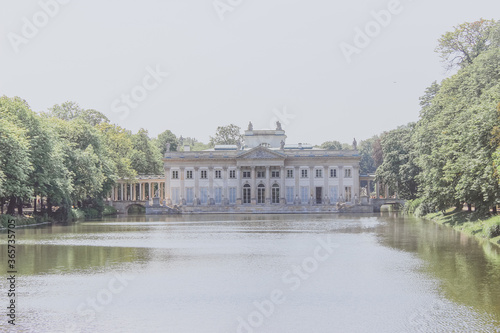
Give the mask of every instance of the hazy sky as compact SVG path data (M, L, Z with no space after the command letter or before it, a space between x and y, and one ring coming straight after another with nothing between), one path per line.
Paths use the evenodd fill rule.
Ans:
M114 122L135 132L142 127L154 136L165 129L206 142L219 126L233 123L245 129L250 119L256 128L270 128L279 119L288 135L287 143L307 142L316 145L331 139L351 143L354 136L359 141L419 118L419 97L432 82L448 76L434 50L440 35L461 23L480 19L499 19L500 3L495 0L458 1L402 0L383 1L285 0L148 0L74 1L62 0L22 1L2 0L1 27L0 94L25 98L34 111L42 111L53 105L69 100L104 113Z

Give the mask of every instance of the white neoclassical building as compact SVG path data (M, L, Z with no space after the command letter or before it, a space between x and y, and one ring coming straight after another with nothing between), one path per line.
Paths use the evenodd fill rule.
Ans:
M244 134L244 143L240 145L219 145L212 149L201 151L167 151L164 156L165 182L165 199L167 206L178 205L189 211L189 207L194 207L199 211L217 211L217 207L246 207L247 211L257 210L262 207L285 209L300 206L332 206L338 202L355 202L359 197L359 167L360 157L357 150L338 151L319 149L307 144L285 144L286 136L279 123L276 130L253 130L251 124Z

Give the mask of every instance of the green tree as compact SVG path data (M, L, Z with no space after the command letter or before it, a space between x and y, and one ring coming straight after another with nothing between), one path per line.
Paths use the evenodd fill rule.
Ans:
M147 130L141 128L138 133L133 135L132 138L133 150L130 158L132 167L139 175L150 174L157 175L163 173L163 169L162 156L156 144L149 138Z
M328 141L324 142L319 146L323 149L332 150L343 150L344 146L343 144L338 141L334 141L336 140L332 141Z
M360 162L360 174L370 174L374 173L379 165L376 164L373 157L374 153L373 143L378 139L378 136L374 136L374 137L361 141L358 148L361 157Z
M225 126L219 126L216 132L215 137L210 137L210 146L221 145L233 145L238 143L236 142L242 142L243 138L240 127L232 124Z
M446 32L439 40L436 50L440 55L447 68L450 69L457 67L462 68L473 63L475 58L492 47L500 47L498 36L500 27L499 21L481 19L474 22L466 22L454 28L455 30L450 32Z
M376 169L376 178L398 193L399 196L404 199L416 199L418 191L417 177L420 171L419 167L416 165L415 152L412 141L413 132L415 127L415 123L411 123L405 126L401 126L394 130L382 134L381 139L381 144L383 155L383 163Z
M170 151L177 151L178 149L178 140L176 136L169 130L165 130L164 132L160 133L157 137L155 141L158 148L162 156L164 156L166 149L167 143L170 144Z
M49 117L53 117L68 121L76 119L81 119L89 124L93 126L104 123L109 123L109 119L102 113L96 110L92 109L84 109L79 106L76 102L68 101L59 105L57 104L50 108L49 108L48 112L44 114Z

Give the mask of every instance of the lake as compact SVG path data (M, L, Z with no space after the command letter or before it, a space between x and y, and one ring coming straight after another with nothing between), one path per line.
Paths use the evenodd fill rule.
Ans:
M17 317L15 331L3 316L0 329L22 332L428 332L500 332L500 248L430 222L389 213L364 215L220 215L130 216L69 224L16 229L16 264ZM3 232L0 254L5 268L7 255L6 236ZM2 294L8 289L8 280L1 279ZM6 298L2 296L4 309L8 304Z

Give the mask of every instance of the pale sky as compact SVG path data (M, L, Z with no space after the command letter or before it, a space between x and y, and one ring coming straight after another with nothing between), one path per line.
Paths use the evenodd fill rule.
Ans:
M351 143L354 136L359 141L418 119L420 97L427 86L448 76L434 50L441 35L461 23L480 19L499 19L500 2L491 0L461 1L399 0L384 1L284 0L150 0L70 1L66 0L16 1L1 0L0 25L0 94L25 98L34 111L44 111L49 107L69 100L77 102L82 107L101 111L115 123L135 132L142 126L153 136L167 129L178 135L194 137L206 143L217 127L233 123L244 129L251 120L255 129L270 128L279 119L288 136L287 143L302 143L320 144L331 139Z

